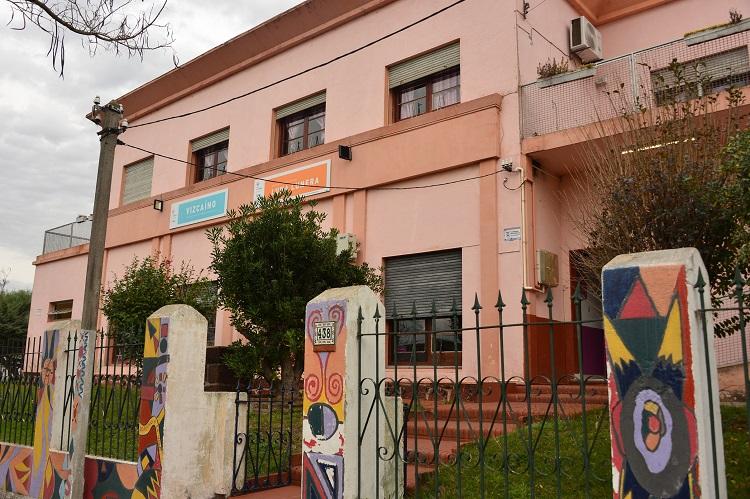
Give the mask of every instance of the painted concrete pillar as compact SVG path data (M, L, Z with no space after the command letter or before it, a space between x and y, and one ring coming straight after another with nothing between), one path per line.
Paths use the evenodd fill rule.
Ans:
M303 413L303 451L302 498L374 498L379 487L379 497L396 497L392 475L392 466L381 466L380 477L376 473L376 433L372 421L360 447L358 439L358 419L363 428L374 396L373 383L365 396L359 393L359 378L375 379L376 367L382 377L385 366L385 352L384 335L357 337L359 311L363 314L362 332L375 332L373 316L378 309L383 316L384 308L373 291L364 285L326 290L307 304L305 323L305 359ZM393 450L393 439L387 437L384 421L381 421L379 445ZM380 357L376 358L376 340L379 344ZM357 414L360 400L363 413ZM384 406L391 407L392 400ZM360 353L363 360L360 368Z
M713 326L707 313L708 324L702 325L703 315L695 312L701 307L695 286L699 273L708 281L706 270L698 251L693 247L618 256L605 266L602 273L604 322L608 361L614 497L699 497L726 498L726 485L716 366L713 349ZM705 342L704 329L709 338Z
M185 305L170 305L161 308L148 318L145 334L142 387L139 416L138 477L134 490L146 497L172 497L213 498L217 493L226 495L231 479L232 434L228 433L227 426L233 419L233 404L234 394L204 393L204 384L207 326L207 320L193 308Z

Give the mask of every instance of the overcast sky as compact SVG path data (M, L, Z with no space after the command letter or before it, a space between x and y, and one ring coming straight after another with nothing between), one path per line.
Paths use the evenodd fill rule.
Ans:
M61 79L46 54L50 40L45 34L30 26L24 31L15 31L4 25L11 16L7 2L0 2L0 142L0 269L10 269L11 288L32 288L34 267L30 264L41 251L44 230L73 221L77 214L91 214L98 155L97 127L83 117L90 110L93 96L100 95L103 103L118 97L174 67L171 51L146 54L144 61L100 52L92 59L79 42L69 37L66 44L65 78ZM295 5L302 0L256 0L241 2L234 0L169 0L161 19L171 24L176 41L173 46L180 61L185 62L234 36Z

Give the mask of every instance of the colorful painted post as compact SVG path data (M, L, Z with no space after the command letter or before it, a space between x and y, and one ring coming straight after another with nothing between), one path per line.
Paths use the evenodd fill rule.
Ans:
M385 366L383 336L357 338L359 310L363 315L362 333L375 331L373 316L378 309L384 315L384 308L373 291L364 285L327 290L309 302L306 309L305 356L303 410L303 453L302 498L340 499L357 496L358 478L357 463L358 449L361 455L362 480L359 485L361 499L393 496L395 485L381 472L380 484L374 475L376 452L376 437L373 429L358 448L358 415L364 427L367 412L357 415L359 396L364 400L362 407L371 407L374 388L368 388L369 395L360 395L359 378L375 379L376 362L382 374ZM367 360L358 373L358 364L360 343L362 347L361 357ZM383 354L376 360L374 347L377 341L381 342L380 349ZM393 446L392 442L380 441L381 446ZM381 437L386 433L381 430Z
M96 331L81 330L78 336L78 349L74 357L75 363L71 407L70 438L67 456L64 463L64 469L69 472L65 498L80 499L84 498L86 449L89 426L89 421L93 374L93 360L95 355Z
M613 473L613 497L618 498L639 497L726 498L726 485L716 367L713 349L706 353L705 344L713 345L713 323L701 324L703 314L695 313L701 306L694 285L700 276L709 280L699 252L691 247L618 256L605 266L602 273L603 306L609 377ZM703 331L710 337L704 342Z

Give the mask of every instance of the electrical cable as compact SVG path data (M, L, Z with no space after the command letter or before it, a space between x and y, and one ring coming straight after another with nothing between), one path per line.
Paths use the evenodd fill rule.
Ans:
M328 65L339 60L361 51L369 47L394 36L410 28L426 21L466 1L467 0L457 0L452 3L432 13L396 30L349 51L339 55L329 60L273 82L244 93L199 109L142 123L130 125L130 128L136 128L185 117L210 110L256 93L292 79Z
M195 163L155 152L144 148L126 143L122 140L118 140L118 145L124 146L159 157L188 165L210 170L224 174L229 174L244 178L267 181L273 183L296 187L314 187L353 191L358 190L414 190L445 186L488 177L493 176L506 170L496 170L486 174L449 181L415 186L385 186L359 187L307 184L280 181L232 171L221 170L217 167L203 167Z

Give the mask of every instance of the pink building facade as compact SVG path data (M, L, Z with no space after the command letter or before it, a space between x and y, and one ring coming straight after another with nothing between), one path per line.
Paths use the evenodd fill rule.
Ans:
M444 285L431 295L459 300L466 325L473 320L474 293L487 306L494 304L500 289L506 301L516 304L524 287L530 300L529 315L546 315L545 288L538 283L537 256L540 249L558 256L558 285L551 289L557 303L569 303L573 285L568 255L582 246L559 195L571 189L568 172L596 114L603 85L644 80L639 60L648 57L654 71L678 56L685 62L734 50L739 55L735 74L747 76L748 31L690 48L682 38L685 33L727 21L729 9L748 7L746 0L622 0L548 0L525 7L521 0L437 0L430 2L414 0L309 0L120 98L131 127L120 139L159 156L121 145L116 152L106 244L104 287L133 260L156 252L201 270L210 265L210 245L204 230L224 222L223 209L237 207L280 185L275 181L326 186L300 188L327 216L325 224L357 239L357 259L386 270L386 301L424 298L402 284L410 279L428 286L437 279ZM74 318L81 310L87 246L79 245L38 256L28 335L40 335L56 306L69 307ZM591 76L546 88L537 81L537 65L556 57L581 65L568 48L571 19L584 15L601 31L603 58ZM334 62L209 110L153 124L136 126L200 109L265 86L363 46L444 8L440 13ZM214 342L222 346L237 338L225 311L217 311ZM594 374L604 368L603 345L593 341L583 360L584 370ZM476 373L473 338L466 337L461 346L463 375ZM498 345L483 344L483 373L498 375ZM511 374L523 372L523 355L510 355L505 366ZM422 277L409 275L410 261L425 265ZM571 308L559 305L555 319L570 320ZM506 342L506 350L522 352L520 337ZM507 320L521 320L519 307L509 307ZM340 158L339 145L350 148L351 160ZM154 200L163 201L163 212L154 209ZM579 365L571 346L569 361Z

